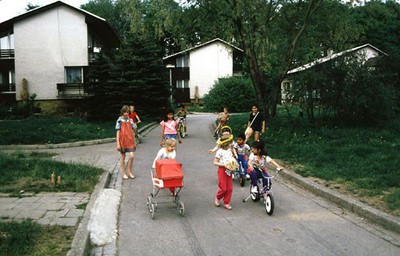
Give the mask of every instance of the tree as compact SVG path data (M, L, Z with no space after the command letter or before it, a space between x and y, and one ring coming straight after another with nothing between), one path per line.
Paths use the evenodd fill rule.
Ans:
M162 63L163 49L161 42L155 35L155 31L146 17L146 2L121 0L115 3L109 0L93 0L85 6L88 10L100 15L102 14L107 15L117 24L123 24L119 28L122 43L120 48L115 50L110 57L102 56L92 67L90 71L90 78L95 94L90 102L92 106L91 116L96 115L96 110L101 109L101 112L97 114L99 118L109 117L117 115L122 105L135 105L138 110L145 115L158 116L167 105L168 91L168 73Z
M248 111L254 103L255 95L254 88L252 87L250 79L239 78L237 77L230 78L223 78L218 81L209 92L203 99L204 105L207 110L214 111L222 111L222 107L227 107L230 111L235 112L241 112Z
M252 0L217 0L213 1L201 0L188 1L193 5L199 8L204 8L218 17L226 24L225 31L233 36L233 40L239 43L244 52L249 72L260 105L268 114L271 109L274 116L277 102L277 97L280 90L280 84L283 80L292 63L294 53L301 35L304 31L311 15L315 10L320 0L298 1L295 2L282 0L274 1ZM273 34L275 26L279 26L279 18L286 11L293 11L294 9L301 14L290 31L283 31L285 34L279 37ZM275 50L278 48L283 49L284 55L277 56ZM273 65L280 67L278 69L272 68Z

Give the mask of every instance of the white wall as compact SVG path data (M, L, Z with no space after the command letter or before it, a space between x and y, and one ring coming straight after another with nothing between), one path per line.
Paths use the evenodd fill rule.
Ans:
M58 94L57 89L57 83L65 83L64 66L88 66L87 37L87 28L84 15L64 6L61 6L36 15L15 23L14 27L15 45L15 64L16 86L16 98L20 101L20 94L21 82L24 77L28 82L28 90L30 94L37 93L37 100L56 99Z
M195 87L198 86L199 90L199 97L201 98L210 90L212 86L219 78L228 77L232 76L233 70L233 62L232 49L219 41L214 43L201 47L190 52L190 98L193 99L195 98Z

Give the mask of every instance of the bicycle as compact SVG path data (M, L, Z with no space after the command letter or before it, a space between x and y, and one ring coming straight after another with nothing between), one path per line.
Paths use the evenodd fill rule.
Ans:
M254 172L255 170L258 174L257 184L256 189L257 187L257 192L252 192L252 186L250 183L250 194L247 198L243 199L243 203L247 201L250 197L251 198L253 202L258 202L262 197L265 208L265 210L268 215L272 215L274 211L274 208L275 204L273 195L271 187L272 185L272 181L281 169L277 169L277 170L273 176L269 176L269 175L258 168L254 166ZM263 183L263 176L266 180L266 183L264 187Z
M238 163L239 167L237 168L233 174L233 179L237 179L238 180L241 187L244 187L246 179L246 170L244 170L243 166L242 161L238 161Z

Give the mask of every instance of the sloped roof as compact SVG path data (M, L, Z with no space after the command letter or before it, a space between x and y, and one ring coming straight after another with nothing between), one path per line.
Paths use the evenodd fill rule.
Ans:
M243 52L243 50L223 40L219 38L216 38L214 39L201 44L195 46L179 52L165 57L164 56L163 60L169 59L169 58L184 54L184 53L192 51L196 49L200 48L218 41L229 46L238 51Z
M287 74L291 74L303 71L308 69L312 67L331 60L337 58L341 56L349 53L356 52L364 48L368 48L369 47L384 55L388 56L387 55L386 53L370 44L366 44L356 47L337 53L329 55L306 64L291 70L287 72Z
M0 33L3 32L13 30L14 24L17 22L54 8L61 6L65 6L81 13L85 15L85 20L88 26L93 30L97 32L108 45L113 46L118 46L120 43L119 39L105 19L100 17L85 10L74 7L61 1L57 1L50 4L30 10L23 14L14 17L1 23L0 24Z

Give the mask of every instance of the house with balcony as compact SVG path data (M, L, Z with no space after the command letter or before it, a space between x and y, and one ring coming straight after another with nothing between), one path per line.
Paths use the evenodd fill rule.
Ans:
M365 65L370 69L374 69L378 59L388 55L384 52L376 47L370 44L366 44L335 53L332 51L328 51L328 53L323 57L288 71L286 78L281 84L281 98L283 102L291 101L289 94L290 91L293 87L293 82L296 78L296 74L304 72L309 72L308 74L312 75L314 68L320 65L324 65L324 63L333 62L337 65L337 60L340 58L356 58L361 65ZM312 94L318 98L319 93L316 91Z
M34 9L13 18L0 23L0 105L18 103L26 100L35 93L35 103L39 105L42 111L46 113L72 112L83 107L85 101L92 93L88 85L87 74L96 55L113 47L117 47L120 43L118 38L109 25L104 19L86 11L69 5L61 1L57 1L48 5Z
M209 41L163 58L164 63L170 74L170 82L171 96L176 103L181 104L200 103L203 96L209 92L218 79L241 75L241 65L243 57L243 50L219 38L216 38Z

